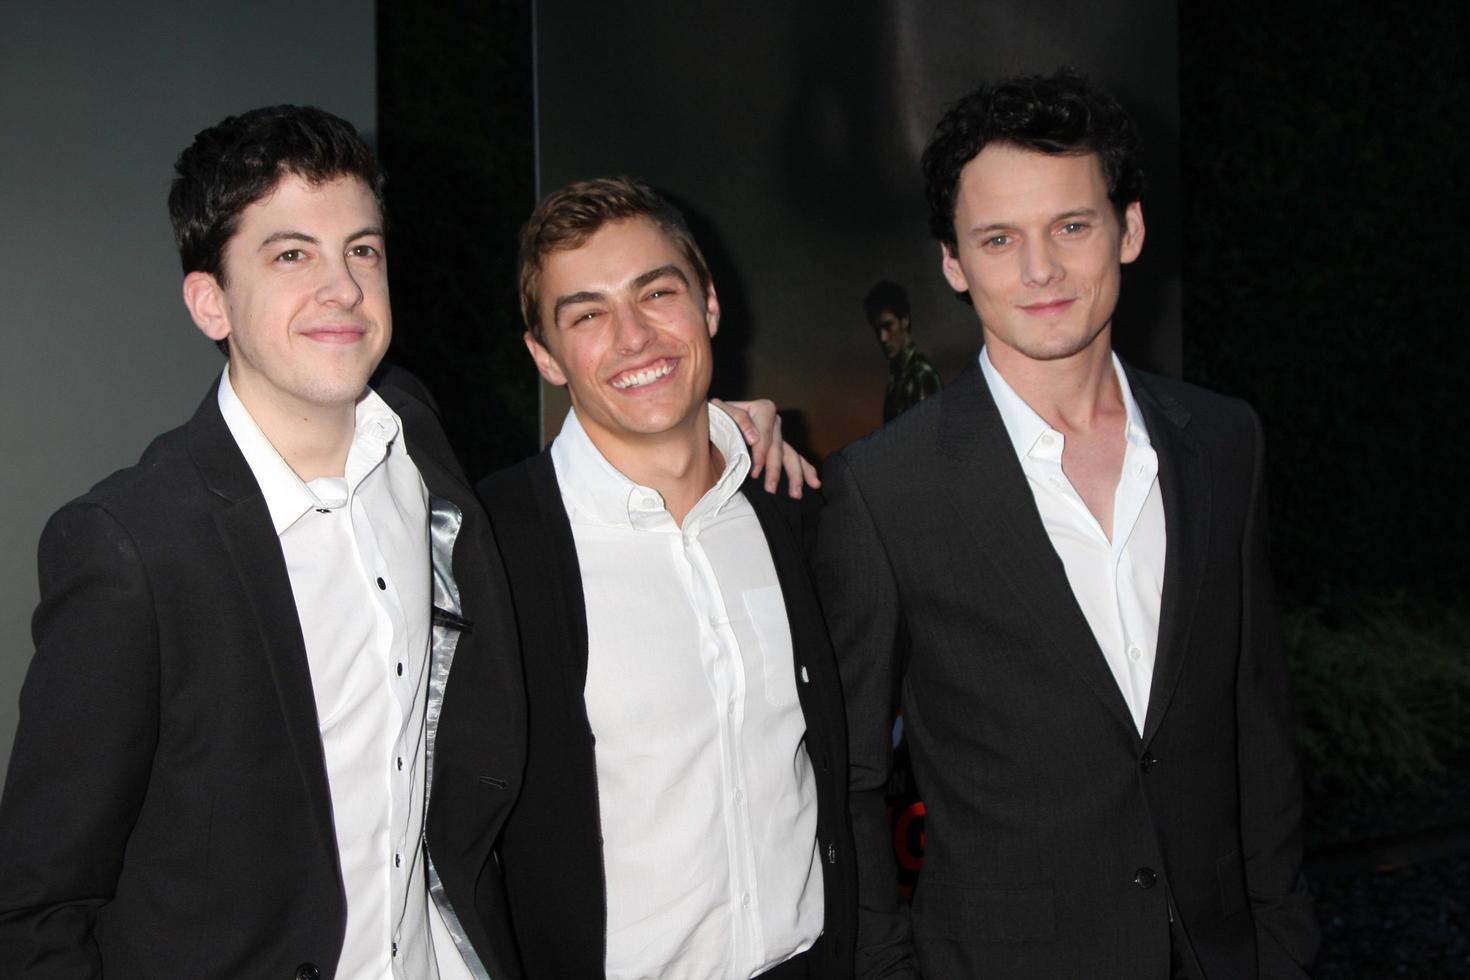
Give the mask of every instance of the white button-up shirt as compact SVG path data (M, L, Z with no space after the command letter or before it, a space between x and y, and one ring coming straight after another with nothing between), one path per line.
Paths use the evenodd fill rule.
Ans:
M1064 436L1039 416L1003 379L982 348L980 366L1027 479L1049 539L1061 560L1073 593L1103 653L1140 733L1144 726L1155 660L1166 548L1165 522L1158 480L1158 462L1122 365L1114 354L1113 365L1126 411L1125 456L1113 503L1113 534L1110 540L1062 470Z
M817 797L794 675L792 643L781 590L759 520L739 489L751 465L741 434L729 417L710 407L711 442L726 460L723 474L678 526L656 490L634 484L601 455L571 412L551 450L580 561L589 641L585 703L595 742L608 912L606 970L608 978L747 978L810 948L822 931L824 903L816 837Z
M221 413L263 493L282 548L305 643L332 802L336 840L347 905L346 928L337 975L355 978L467 978L465 963L451 941L436 944L430 934L430 916L440 917L427 895L422 829L425 806L425 726L432 600L426 488L400 437L401 422L376 393L369 391L357 405L355 434L342 477L324 477L305 484L270 443L234 392L226 370L217 393ZM433 922L437 936L447 936L440 922Z

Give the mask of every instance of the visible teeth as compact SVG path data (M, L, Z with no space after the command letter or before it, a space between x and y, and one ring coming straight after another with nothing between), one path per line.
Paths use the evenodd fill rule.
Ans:
M672 370L673 366L672 362L664 360L653 366L634 373L623 375L612 381L614 387L625 390L649 384L669 374Z

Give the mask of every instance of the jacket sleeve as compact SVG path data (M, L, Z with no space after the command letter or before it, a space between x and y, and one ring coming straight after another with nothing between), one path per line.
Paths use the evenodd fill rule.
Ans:
M1252 486L1242 545L1242 599L1241 650L1237 677L1238 747L1242 841L1248 894L1256 933L1260 978L1305 978L1320 939L1312 902L1302 872L1302 790L1300 765L1295 740L1295 721L1286 653L1277 612L1268 553L1263 441L1259 423L1252 412L1253 460Z
M883 795L892 762L891 736L898 685L906 653L899 598L884 547L852 471L840 453L829 460L824 471L825 508L820 512L813 557L814 577L833 643L846 702L849 737L849 789L858 875L857 976L863 978L918 977L918 966L912 943L909 914L899 895L896 863L886 821Z
M147 787L158 729L158 637L149 585L133 539L110 515L94 505L70 504L53 517L43 532L39 552L41 600L33 619L34 655L20 695L20 718L0 806L0 975L15 977L99 977L103 968L94 936L98 910L113 897L129 837Z

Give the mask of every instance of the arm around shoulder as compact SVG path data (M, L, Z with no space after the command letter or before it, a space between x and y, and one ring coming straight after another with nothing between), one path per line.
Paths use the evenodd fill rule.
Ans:
M73 503L54 515L43 532L39 550L41 600L33 619L34 653L20 696L20 719L0 807L0 973L7 977L60 976L71 978L101 976L102 965L94 937L97 911L113 897L126 846L148 782L158 730L158 637L151 591L132 536L108 513L93 505Z

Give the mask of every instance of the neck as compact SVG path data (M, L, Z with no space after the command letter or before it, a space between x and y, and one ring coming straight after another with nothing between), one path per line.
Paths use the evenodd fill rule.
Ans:
M237 396L262 432L285 461L305 483L326 476L344 476L347 457L355 434L356 404L322 406L291 398L276 397L248 388L242 390L232 375L231 380Z
M652 488L660 493L670 514L681 527L689 512L717 481L724 468L724 460L710 443L708 409L707 403L686 424L669 431L653 434L615 434L591 425L580 415L584 428L594 445L609 463L634 482Z
M1122 408L1122 398L1113 367L1109 331L1105 328L1093 342L1081 351L1064 358L1042 360L1031 358L1008 346L986 343L992 365L1018 395L1040 416L1060 431L1089 430L1099 419L1111 416Z

